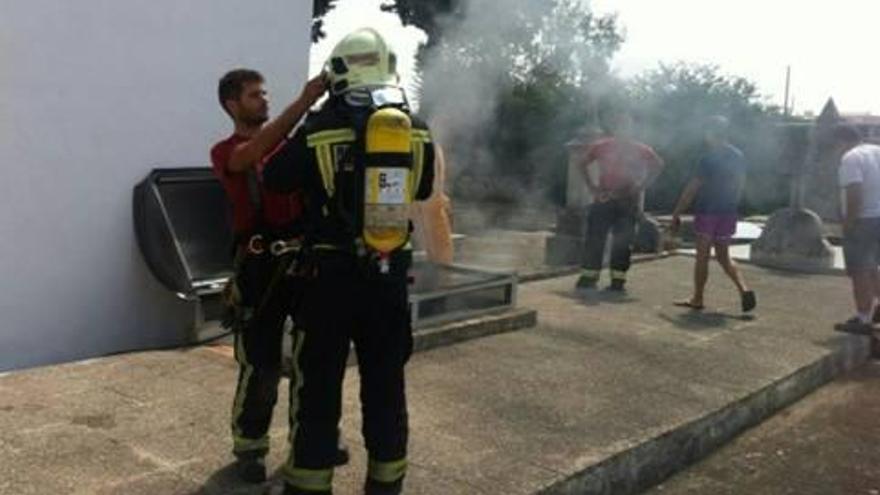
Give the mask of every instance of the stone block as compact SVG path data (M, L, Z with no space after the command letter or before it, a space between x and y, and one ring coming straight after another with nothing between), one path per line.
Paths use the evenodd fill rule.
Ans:
M831 246L825 238L822 221L812 210L787 208L778 211L769 218L761 236L751 246L751 259L755 264L803 272L819 272L833 268L833 252Z

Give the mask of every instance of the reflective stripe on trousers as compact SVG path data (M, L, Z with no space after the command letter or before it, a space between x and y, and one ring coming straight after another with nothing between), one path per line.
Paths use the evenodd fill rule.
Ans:
M368 476L374 480L383 483L393 483L402 479L406 473L408 464L406 459L401 459L396 461L386 462L377 461L371 458L368 463Z

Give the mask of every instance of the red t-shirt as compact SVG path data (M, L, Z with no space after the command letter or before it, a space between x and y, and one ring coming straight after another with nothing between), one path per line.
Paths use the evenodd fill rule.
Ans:
M626 190L643 180L652 168L660 168L663 162L651 147L635 141L618 139L612 137L600 139L587 147L580 163L585 167L594 162L598 163L599 171L599 188L606 191L619 191Z
M235 234L247 234L253 232L258 224L255 209L250 196L247 172L238 173L230 172L227 167L232 153L236 146L249 140L249 138L234 134L228 138L215 144L211 150L211 159L214 171L221 182L232 205L233 227ZM263 213L263 226L274 231L287 231L294 230L302 212L302 201L299 194L279 194L266 190L262 184L262 170L267 156L257 164L256 170L260 185L261 201Z

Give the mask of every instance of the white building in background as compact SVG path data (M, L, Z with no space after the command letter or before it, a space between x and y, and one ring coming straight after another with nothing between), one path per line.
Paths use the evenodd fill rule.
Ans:
M155 167L208 166L208 147L229 132L231 126L217 104L216 82L226 69L245 65L265 73L276 110L297 92L307 76L311 1L263 0L259 2L204 0L155 0L148 2L97 0L0 0L0 198L0 371L84 358L121 351L179 344L187 338L193 310L156 282L145 266L136 244L132 222L132 187Z
M854 126L858 129L865 140L874 143L880 143L880 115L873 115L869 113L863 113L859 114L842 114L841 117L844 122Z
M880 143L880 116L869 113L840 113L833 98L829 98L822 110L817 118L817 124L823 124L827 126L832 126L836 124L843 123L853 126L857 129L865 140L874 143Z

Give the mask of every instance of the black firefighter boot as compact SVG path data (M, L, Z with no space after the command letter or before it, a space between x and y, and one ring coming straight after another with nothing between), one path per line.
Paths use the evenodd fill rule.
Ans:
M623 279L613 279L607 289L608 291L622 293L626 291L625 285L626 281Z
M403 479L401 479L391 483L380 482L367 478L364 487L364 495L398 495L402 493Z
M248 483L257 484L265 482L267 478L266 473L266 467L263 453L256 454L240 454L235 464L237 476L243 481Z

